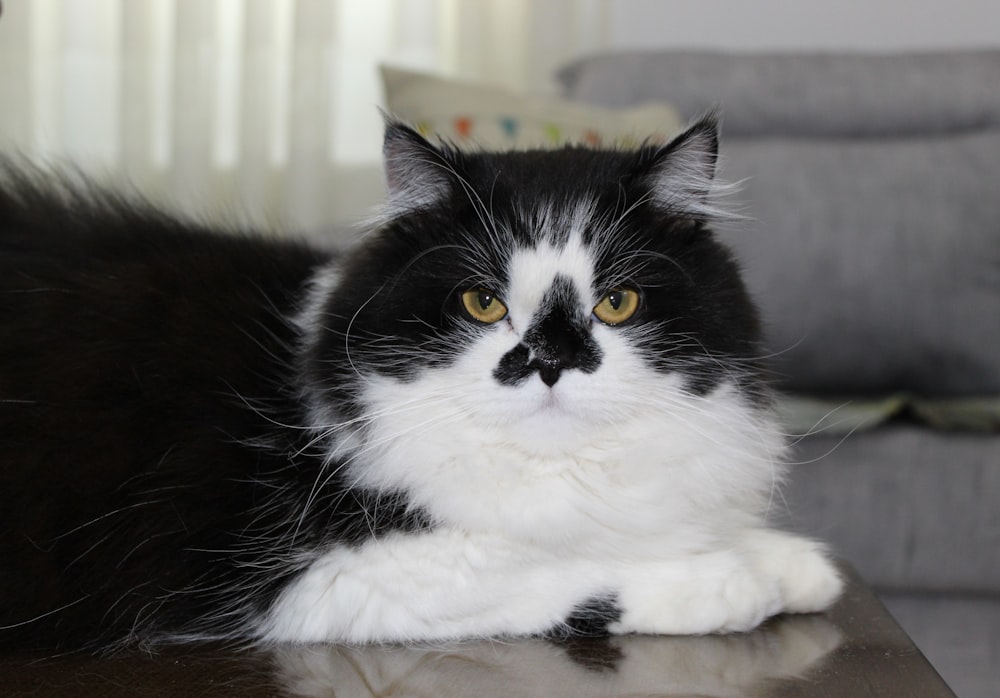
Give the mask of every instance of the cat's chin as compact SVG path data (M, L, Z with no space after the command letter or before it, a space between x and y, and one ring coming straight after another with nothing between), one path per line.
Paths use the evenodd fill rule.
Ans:
M599 416L595 414L593 401L583 399L577 392L558 385L551 388L542 385L533 389L526 389L515 407L511 408L506 426L512 441L516 441L520 448L535 454L549 456L577 450L590 439Z
M545 416L560 417L571 416L573 412L570 398L561 390L556 385L550 388L546 387L536 391L532 398L534 414L544 418Z

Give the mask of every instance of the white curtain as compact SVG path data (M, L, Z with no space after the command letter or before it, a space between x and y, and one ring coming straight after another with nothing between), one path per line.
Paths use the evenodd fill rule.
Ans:
M606 43L606 0L4 0L0 24L0 151L19 151L34 160L75 162L91 173L129 182L154 199L197 215L266 222L282 229L315 229L356 220L382 195L379 156L382 124L377 108L383 100L375 66L384 62L530 91L550 90L553 69L576 55L601 49Z

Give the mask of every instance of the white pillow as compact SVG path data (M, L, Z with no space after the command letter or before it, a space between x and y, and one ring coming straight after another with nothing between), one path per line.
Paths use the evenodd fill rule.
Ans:
M521 95L499 88L452 80L428 74L383 66L381 70L387 106L391 115L413 126L424 136L435 135L461 146L465 144L496 149L519 149L560 146L566 144L633 147L644 142L666 143L684 124L676 109L663 103L645 105L624 109L609 109L553 98Z

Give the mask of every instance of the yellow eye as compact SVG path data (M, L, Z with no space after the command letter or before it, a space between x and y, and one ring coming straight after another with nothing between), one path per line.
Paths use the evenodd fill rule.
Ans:
M595 316L603 323L609 325L618 325L630 319L635 313L639 306L639 295L636 290L627 288L618 288L610 291L606 294L593 310Z
M506 306L495 296L493 292L482 288L475 288L464 292L461 297L464 309L474 319L482 323L491 324L502 320L508 312Z

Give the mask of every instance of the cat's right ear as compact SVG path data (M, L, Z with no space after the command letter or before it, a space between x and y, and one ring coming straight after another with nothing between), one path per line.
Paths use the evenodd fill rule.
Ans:
M708 219L733 218L732 214L718 206L717 199L734 188L716 181L715 176L718 159L719 135L719 116L714 112L709 112L671 140L667 145L656 148L648 147L640 152L642 177L650 189L650 198L654 205L666 212Z
M383 149L383 156L389 204L395 210L404 211L428 207L443 201L450 193L454 174L454 167L443 152L435 147L411 128L399 122L387 119Z

